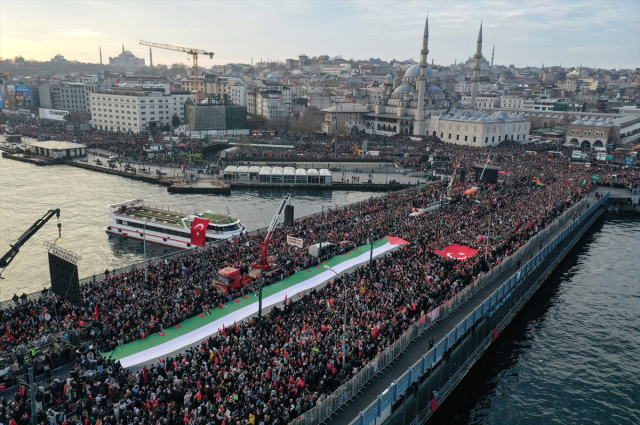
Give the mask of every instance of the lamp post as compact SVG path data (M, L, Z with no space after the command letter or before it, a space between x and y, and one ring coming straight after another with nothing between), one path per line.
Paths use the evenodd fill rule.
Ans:
M485 248L485 253L484 257L485 265L487 261L489 237L489 232L491 227L492 221L492 215L490 211L489 212L489 230L488 228L487 233L485 236L486 241ZM484 206L486 209L486 204L484 204L478 200L474 201L479 204Z
M322 254L322 247L324 232L324 205L322 205L321 208L321 222L320 241L318 254L318 258L320 258ZM330 211L331 206L327 206L327 207Z
M372 259L373 261L373 253L375 237L375 229L376 228L372 229L370 248L370 254L369 269L371 270L373 266Z
M347 337L346 333L347 315L347 278L345 278L343 295L344 309L343 333L343 356L342 363L343 371L346 363L347 349ZM329 266L325 264L324 268L334 273L339 278L339 274Z
M148 281L147 270L146 249L146 229L147 221L145 221L143 228L143 246L144 266L144 277L146 283Z

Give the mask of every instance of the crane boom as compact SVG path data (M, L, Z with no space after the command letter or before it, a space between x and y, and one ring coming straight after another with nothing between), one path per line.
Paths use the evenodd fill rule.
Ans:
M21 247L41 228L55 215L58 219L60 215L60 209L51 209L43 217L39 219L19 237L15 244L11 245L11 249L0 259L0 275L13 260L18 253Z
M287 194L283 200L275 216L273 217L267 232L267 234L261 245L260 263L254 263L253 268L260 269L264 270L270 267L267 257L268 251L268 246L272 236L280 220L282 212L289 201L291 196L290 194Z
M213 58L214 53L205 51L206 50L178 46L159 43L155 43L141 40L139 44L147 46L154 47L162 49L183 52L192 55L193 60L192 65L193 75L194 93L197 93L199 90L199 80L198 59L198 55L209 55L210 58ZM197 101L197 97L195 100Z

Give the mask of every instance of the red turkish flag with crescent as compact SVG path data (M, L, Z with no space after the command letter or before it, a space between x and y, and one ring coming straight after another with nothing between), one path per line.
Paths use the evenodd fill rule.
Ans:
M191 224L191 245L203 245L206 241L206 231L210 221L209 219L204 219L196 217Z
M448 246L447 246L441 250L436 250L435 253L444 257L449 258L453 258L457 259L462 260L469 258L476 254L478 250L465 246L457 244L453 244Z

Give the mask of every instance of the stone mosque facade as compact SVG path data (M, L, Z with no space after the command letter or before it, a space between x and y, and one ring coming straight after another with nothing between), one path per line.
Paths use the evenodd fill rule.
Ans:
M428 42L428 18L427 18L419 64L412 65L401 79L388 74L384 80L383 93L370 106L370 112L364 114L365 132L369 134L377 134L391 136L397 134L405 134L417 136L438 136L443 142L480 147L494 146L506 140L527 143L531 123L523 115L498 112L491 115L468 107L464 111L456 95L446 90L443 78L438 78L437 73L427 66ZM472 97L476 95L483 58L482 53L482 24L478 36L476 53L473 58ZM475 99L470 103L475 106Z
M427 134L429 115L444 113L454 106L459 106L459 101L455 93L451 93L446 90L444 78L438 78L434 70L427 66L428 40L428 19L427 17L423 40L420 64L415 64L408 68L402 79L389 74L385 77L381 95L370 106L371 112L365 115L365 132L371 134L393 135L399 133L423 136Z

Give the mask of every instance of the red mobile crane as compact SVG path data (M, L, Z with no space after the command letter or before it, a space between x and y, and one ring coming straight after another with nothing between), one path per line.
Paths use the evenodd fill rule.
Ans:
M267 255L268 253L268 245L280 219L282 212L290 199L291 195L287 194L281 204L278 211L272 220L265 238L261 246L260 263L257 262L252 265L253 268L260 269L259 299L258 324L258 328L261 328L262 316L262 289L264 285L264 275L267 270L271 270L276 267L269 260Z
M271 258L268 257L268 246L270 242L272 236L280 220L282 212L289 201L291 196L290 194L287 194L281 204L278 211L272 220L270 225L266 236L261 245L260 258L259 262L255 262L252 266L254 269L258 269L262 271L261 275L266 271L274 269L277 266L271 262Z

